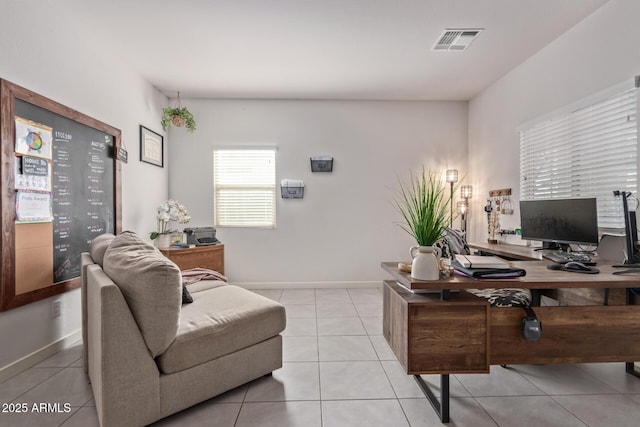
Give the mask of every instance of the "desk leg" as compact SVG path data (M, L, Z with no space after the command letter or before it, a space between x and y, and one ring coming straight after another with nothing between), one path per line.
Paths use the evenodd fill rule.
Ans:
M626 372L630 374L639 378L640 378L640 372L636 371L634 362L626 362L625 364L625 368ZM626 288L626 304L628 305L632 305L634 304L634 300L633 293L630 288Z
M626 362L625 364L625 368L626 372L630 374L639 378L640 378L640 372L636 370L635 371L635 366L634 362Z
M449 381L449 374L441 374L441 398L439 402L435 395L423 379L419 375L415 375L414 377L419 386L429 401L435 411L438 415L442 423L448 423L450 420L449 414L450 404Z
M530 289L532 297L530 306L534 307L539 307L541 303L541 293L539 289Z

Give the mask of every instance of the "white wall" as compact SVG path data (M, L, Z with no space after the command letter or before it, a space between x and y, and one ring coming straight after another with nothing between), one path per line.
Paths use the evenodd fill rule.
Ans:
M519 201L519 139L515 129L523 123L586 97L599 91L640 74L640 26L637 21L640 16L640 3L636 0L612 0L586 19L471 100L469 106L469 173L474 190L471 212L471 241L487 241L487 219L482 209L490 189L513 188L515 201ZM519 213L516 202L516 213L512 216L502 216L501 224L504 228L519 226Z
M127 66L119 62L117 53L105 51L104 47L92 45L90 29L84 28L59 10L52 1L27 0L3 2L0 17L0 77L34 91L122 130L125 143L129 153L129 163L122 166L123 228L145 233L155 229L155 207L167 197L168 170L139 162L139 123L157 131L160 130L159 121L162 107L167 104L167 99L137 75L129 71ZM59 296L0 313L0 369L9 364L80 329L80 291L74 290ZM51 320L50 302L55 299L62 300L62 316Z
M171 129L169 193L191 210L193 226L213 225L212 154L214 146L257 145L277 145L277 182L284 178L305 180L305 199L297 200L277 198L277 229L219 228L218 237L225 245L226 273L234 283L312 283L379 282L386 276L380 268L380 261L409 259L408 249L412 244L411 238L394 224L400 217L393 207L393 189L397 187L397 175L407 178L409 168L416 170L422 165L442 171L454 167L465 173L467 134L467 102L408 102L205 100L182 100L195 114L198 130L191 135L183 129ZM328 154L335 158L333 173L311 173L309 156Z

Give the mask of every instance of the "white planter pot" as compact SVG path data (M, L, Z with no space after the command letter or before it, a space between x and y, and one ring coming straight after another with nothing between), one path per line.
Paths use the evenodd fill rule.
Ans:
M176 243L182 243L182 233L168 233L166 234L161 234L154 240L154 244L157 248L162 249L168 248L172 245Z
M413 259L412 266L411 277L418 280L438 280L440 277L440 273L438 261L441 255L441 252L439 248L431 246L415 246L410 249L411 255Z

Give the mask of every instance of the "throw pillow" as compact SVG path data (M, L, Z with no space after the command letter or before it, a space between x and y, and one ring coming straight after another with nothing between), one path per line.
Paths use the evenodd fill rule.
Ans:
M466 233L461 231L450 228L446 228L444 236L434 245L441 249L443 259L444 258L449 258L453 259L455 254L470 254L471 252L466 240Z
M190 293L184 285L182 288L182 304L188 304L193 302L193 299Z
M500 307L526 307L530 306L532 298L531 293L529 289L513 289L509 288L501 289L468 289L467 291L479 297L487 299L491 306Z

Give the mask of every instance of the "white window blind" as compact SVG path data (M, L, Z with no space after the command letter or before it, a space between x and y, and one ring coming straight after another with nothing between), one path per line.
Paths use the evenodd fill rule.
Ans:
M628 87L608 94L597 100L590 100L587 106L565 112L520 128L520 183L522 200L533 200L540 199L596 197L598 206L598 225L602 228L625 228L621 200L613 196L613 190L636 191L637 183L637 87Z
M214 221L216 226L261 227L275 227L276 177L275 160L276 148L267 149L214 149Z

